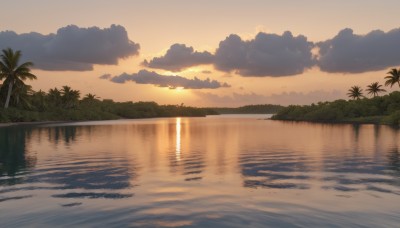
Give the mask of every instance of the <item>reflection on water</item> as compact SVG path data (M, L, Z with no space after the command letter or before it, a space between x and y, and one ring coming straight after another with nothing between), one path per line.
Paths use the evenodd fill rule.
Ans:
M28 138L31 133L30 129L10 128L0 128L0 175L2 176L7 175L8 177L5 182L11 182L8 184L13 184L19 179L15 175L19 173L34 166L37 158L26 153L26 138ZM3 179L0 179L0 183L2 183Z
M400 178L400 156L399 149L397 148L393 148L388 154L389 167L388 167L392 172L393 170L393 175L399 178Z
M176 160L179 161L181 160L181 118L179 117L177 118L176 119Z
M400 221L399 209L400 201L400 160L398 130L385 126L361 125L335 125L283 122L264 120L264 116L225 116L201 118L175 118L92 122L32 127L0 127L0 216L1 226L9 227L24 226L150 226L244 227L287 226L371 226L396 227Z
M170 167L172 173L179 173L184 176L184 181L192 181L201 180L202 178L201 174L203 169L205 165L204 166L203 152L198 151L194 150L182 151L181 146L182 142L181 141L186 132L181 133L182 125L187 126L187 124L181 124L181 118L177 117L176 120L176 143L175 156L171 153L170 160ZM187 152L189 153L182 153Z
M247 153L240 157L240 164L242 168L242 173L244 177L244 186L255 188L259 187L270 188L290 188L307 189L311 187L307 184L309 179L312 178L309 174L312 168L312 165L305 157L299 156L291 152L259 151L261 152Z

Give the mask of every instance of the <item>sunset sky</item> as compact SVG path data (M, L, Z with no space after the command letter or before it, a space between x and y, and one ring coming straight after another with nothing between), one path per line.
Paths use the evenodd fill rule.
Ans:
M37 91L68 85L84 94L93 93L102 98L110 98L116 101L155 101L161 104L182 104L196 106L239 106L249 104L309 104L313 102L346 98L346 92L353 85L365 86L376 81L384 84L384 77L389 69L400 66L400 0L337 0L333 1L305 0L300 1L290 0L271 1L267 0L201 0L197 1L179 0L107 0L58 1L52 0L15 0L2 2L0 18L0 49L11 47L22 52L24 59L35 62L34 72L39 79L28 83Z

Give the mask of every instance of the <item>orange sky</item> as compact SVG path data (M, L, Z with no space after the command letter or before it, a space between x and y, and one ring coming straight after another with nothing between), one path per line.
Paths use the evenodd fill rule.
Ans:
M279 1L253 0L243 1L229 0L211 1L155 0L139 1L117 0L112 1L98 0L87 0L77 3L70 1L41 0L31 1L14 0L2 3L3 12L0 16L0 31L10 30L19 34L33 32L42 34L57 33L58 29L70 25L86 28L96 26L102 29L109 28L113 24L120 25L126 29L129 39L140 46L139 55L119 59L118 64L105 65L95 64L92 71L48 71L35 69L34 73L38 76L38 80L29 83L37 90L47 90L56 86L69 85L75 89L81 90L82 94L94 93L103 98L111 98L118 101L132 100L155 101L162 104L183 104L197 106L236 106L255 103L305 104L328 99L345 98L347 89L354 85L365 86L375 81L384 82L383 78L390 67L379 70L370 70L360 73L330 73L321 71L316 65L302 73L290 76L279 76L245 77L236 73L217 70L214 64L196 65L175 73L165 69L154 69L140 65L143 61L162 56L175 43L184 44L200 52L207 51L214 55L220 42L225 40L230 34L236 34L244 40L253 40L258 32L281 35L286 31L290 31L294 37L301 35L306 36L307 40L315 43L334 38L342 29L351 28L355 34L364 35L378 29L387 32L400 27L400 19L398 11L400 4L399 0L356 0L350 1L340 0L328 2L315 0L293 1L285 0ZM157 87L151 84L139 84L128 82L121 84L99 79L100 75L109 74L116 76L124 73L133 74L143 69L156 72L161 75L177 75L190 79L196 76L201 80L208 78L231 86L214 89L188 89L180 90ZM392 67L398 67L392 63L387 63ZM202 73L206 70L212 73Z

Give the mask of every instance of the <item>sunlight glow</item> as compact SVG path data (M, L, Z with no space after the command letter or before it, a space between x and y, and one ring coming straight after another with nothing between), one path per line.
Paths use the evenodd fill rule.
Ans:
M181 118L179 117L177 118L176 119L176 150L175 154L176 156L176 160L179 161L181 160Z

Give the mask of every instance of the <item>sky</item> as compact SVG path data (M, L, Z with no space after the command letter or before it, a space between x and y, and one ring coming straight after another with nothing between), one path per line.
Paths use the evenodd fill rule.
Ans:
M333 1L305 0L300 1L290 0L201 0L197 1L179 0L115 0L111 1L99 0L65 1L55 0L15 0L2 2L0 18L0 49L10 47L22 51L24 61L32 61L35 65L33 72L39 79L27 82L36 90L47 90L65 85L80 90L82 95L92 93L104 99L112 99L116 101L155 101L160 104L181 104L204 107L213 106L233 107L251 104L308 104L325 100L346 99L347 90L355 84L364 88L372 82L384 83L384 77L391 68L400 67L400 19L399 14L400 0L337 0ZM394 86L387 91L399 89Z

